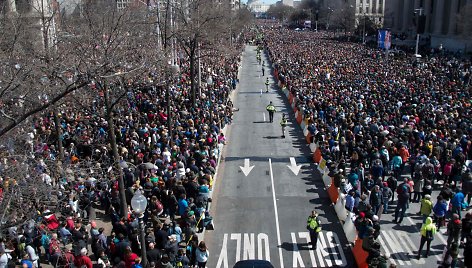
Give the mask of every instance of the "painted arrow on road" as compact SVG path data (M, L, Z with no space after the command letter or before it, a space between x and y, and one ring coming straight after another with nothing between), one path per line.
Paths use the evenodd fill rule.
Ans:
M245 159L244 162L244 167L240 166L241 169L245 176L247 176L251 171L254 167L254 165L252 166L250 166L250 161L249 159Z
M294 157L290 157L290 162L291 164L286 166L296 175L294 176L297 176L302 166L300 165L297 166L296 161Z

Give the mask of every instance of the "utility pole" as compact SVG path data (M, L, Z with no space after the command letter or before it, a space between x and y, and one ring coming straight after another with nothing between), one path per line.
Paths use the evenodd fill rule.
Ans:
M419 49L419 42L420 34L418 30L418 26L417 29L416 42L415 53L415 57L419 56L418 55ZM419 11L419 15L417 23L418 24L423 22L420 22L421 17L423 14L422 15L423 9L424 8L418 8L420 9L415 9L415 11Z

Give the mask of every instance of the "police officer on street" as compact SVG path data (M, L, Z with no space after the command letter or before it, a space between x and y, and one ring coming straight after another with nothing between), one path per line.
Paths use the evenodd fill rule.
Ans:
M307 220L307 228L309 232L310 236L311 243L313 251L314 250L316 250L318 237L319 233L321 230L321 226L320 221L319 221L317 212L314 210L313 210Z
M285 138L285 128L287 124L287 120L286 115L287 114L283 113L282 118L280 122L280 123L282 130L282 138Z
M269 87L270 83L269 84L269 79L267 76L265 84L266 86L266 93L270 92L269 91Z
M267 104L266 110L267 110L269 114L269 119L271 124L273 122L273 118L275 111L276 113L276 109L275 107L272 103L272 102L271 100L268 106Z

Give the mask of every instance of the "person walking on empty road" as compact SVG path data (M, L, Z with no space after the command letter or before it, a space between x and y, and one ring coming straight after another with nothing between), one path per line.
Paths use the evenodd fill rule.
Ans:
M269 104L269 105L266 106L266 110L268 111L269 115L269 120L271 124L273 121L274 114L276 111L276 109L271 100Z
M282 118L280 122L280 123L282 130L282 138L285 138L285 128L287 124L286 114L284 113L283 112Z
M311 244L313 250L316 250L317 246L317 242L319 233L321 231L321 227L320 220L319 222L317 211L313 210L307 220L307 228L309 231Z

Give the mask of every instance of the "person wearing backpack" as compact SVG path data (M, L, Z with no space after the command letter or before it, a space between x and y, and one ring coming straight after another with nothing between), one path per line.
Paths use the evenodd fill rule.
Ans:
M408 179L404 179L406 180L398 186L397 189L397 199L398 197L397 205L395 211L395 218L393 222L396 223L401 224L402 221L407 209L410 195L410 187L408 183Z
M437 197L437 201L433 208L433 212L435 221L436 222L437 230L441 229L440 228L443 224L447 210L447 204L445 200L442 195L440 195Z
M420 230L421 237L419 250L418 251L417 259L421 259L421 253L424 245L426 242L427 247L425 257L428 257L430 250L431 243L437 231L437 229L431 217L427 217L425 222L422 226Z

